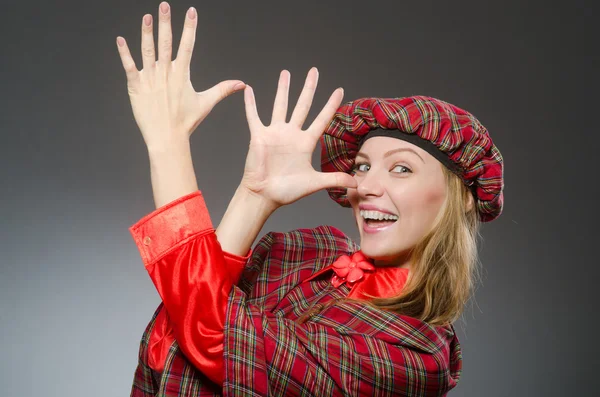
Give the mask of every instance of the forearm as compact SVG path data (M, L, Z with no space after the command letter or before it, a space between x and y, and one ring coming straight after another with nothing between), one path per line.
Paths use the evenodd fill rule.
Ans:
M236 255L243 256L247 254L251 246L270 215L275 211L276 207L258 196L252 194L243 188L238 187L216 231L218 239L223 251ZM193 166L189 142L184 142L162 150L148 150L151 168L151 179L156 209L178 198L198 190L197 182Z
M269 216L275 211L276 207L258 196L254 195L241 187L238 187L219 225L216 230L216 234L223 251L241 256L246 255Z
M198 187L193 165L189 140L164 149L158 150L148 150L150 162L151 176L151 180L155 205L158 208L180 197L198 190Z

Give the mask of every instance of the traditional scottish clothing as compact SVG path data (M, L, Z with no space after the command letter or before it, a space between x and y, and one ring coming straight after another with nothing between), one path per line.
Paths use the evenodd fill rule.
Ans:
M331 283L342 278L335 272L334 263L343 268L344 256L357 257L358 246L339 230L327 226L284 233L268 233L255 247L237 286L232 286L222 252L206 213L197 211L206 207L199 191L167 204L143 218L130 229L147 269L163 300L142 339L139 364L131 396L307 396L400 396L441 396L456 385L461 371L461 350L452 325L436 327L412 318L376 308L359 300L364 293L386 296L396 293L406 280L409 270L397 268L366 269L361 281ZM163 331L170 320L175 327L183 327L166 350L162 372L153 371L148 362L153 329L161 326ZM202 320L211 317L210 323L224 324L220 341L206 341L213 337ZM217 358L199 354L193 343L209 343ZM358 298L326 307L327 302L348 297ZM215 310L224 302L223 311ZM156 323L161 317L165 323Z
M245 258L222 252L200 191L177 199L147 215L130 228L145 265L163 301L155 313L142 338L138 365L131 395L135 397L165 396L443 396L457 384L461 373L462 359L460 346L452 324L437 326L369 304L368 298L398 296L410 274L407 268L374 268L355 243L339 230L326 226L265 235ZM425 149L460 177L473 193L481 221L490 221L502 213L502 158L482 125L470 113L429 96L393 99L367 98L347 103L339 109L322 138L322 170L351 172L357 150L367 138L383 135L404 139ZM345 189L329 189L329 195L341 205L348 206Z

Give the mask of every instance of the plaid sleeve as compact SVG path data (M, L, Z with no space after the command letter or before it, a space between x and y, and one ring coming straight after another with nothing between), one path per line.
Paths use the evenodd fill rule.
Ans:
M130 397L154 397L158 391L158 386L152 375L152 370L148 365L148 340L153 328L154 328L157 315L163 310L162 302L156 310L152 318L146 328L140 342L138 357L138 364L135 371Z
M314 320L302 324L269 312L263 312L257 306L247 303L245 294L236 287L230 296L225 333L225 373L224 396L443 396L456 385L449 371L447 346L438 346L417 335L420 329L406 325L404 335L388 334L384 329L390 325L377 316L378 309L370 309L364 304L342 308L333 306L317 316ZM372 325L379 322L379 329Z

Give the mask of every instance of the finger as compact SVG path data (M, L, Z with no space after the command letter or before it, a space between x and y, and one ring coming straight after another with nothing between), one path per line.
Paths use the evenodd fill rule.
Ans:
M350 175L346 173L342 172L317 172L312 185L310 189L314 192L327 188L339 187L344 188L357 188L357 181Z
M311 125L307 130L308 133L315 135L315 139L318 139L323 133L333 118L342 101L344 93L343 88L340 87L333 92L328 101L317 117Z
M247 121L250 129L251 134L263 125L258 114L253 90L251 86L247 85L244 93L245 109Z
M152 15L147 14L143 16L142 27L142 37L141 44L142 52L143 70L151 70L155 65L156 60L154 43L153 32Z
M197 13L195 7L191 7L187 11L183 29L182 36L177 54L177 69L185 74L189 74L189 70L194 46L195 40L197 21Z
M126 73L128 84L132 85L135 84L139 81L139 72L131 55L125 39L120 36L117 39L117 45L120 56L124 69Z
M239 80L227 80L217 84L211 88L199 94L199 96L203 101L206 100L211 108L228 96L232 94L245 88L246 84Z
M277 92L274 104L271 123L281 122L285 123L287 114L288 106L289 89L290 81L290 72L284 69L280 74Z
M290 120L290 123L295 125L301 128L305 121L311 106L318 80L318 68L312 67L308 74L302 91Z
M162 2L159 6L159 16L158 39L158 63L164 65L162 66L170 65L172 58L172 41L171 18L170 7L167 2Z

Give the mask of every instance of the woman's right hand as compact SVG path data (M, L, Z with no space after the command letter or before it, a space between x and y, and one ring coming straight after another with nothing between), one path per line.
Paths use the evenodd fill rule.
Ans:
M289 122L286 121L290 80L290 73L285 70L281 72L270 125L266 126L260 121L252 88L248 85L245 90L246 113L251 135L250 146L240 187L248 193L259 198L264 203L273 210L283 205L289 204L316 191L330 187L356 188L357 183L351 175L341 172L322 173L315 170L311 165L312 154L319 139L332 119L343 98L343 90L339 88L335 90L318 116L306 130L301 130L309 111L317 85L318 73L317 68L312 68L308 74L305 84Z
M170 8L168 2L162 2L159 7L158 48L158 60L156 60L153 35L152 15L148 14L144 15L142 23L142 49L143 69L138 71L124 38L118 36L117 44L123 66L126 72L128 91L135 119L149 150L162 151L186 142L197 127L205 118L217 103L229 95L244 88L245 84L237 79L224 81L203 92L195 92L190 79L190 65L194 44L198 17L195 9L191 7L187 12L182 35L176 59L172 61L172 41Z

